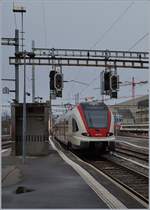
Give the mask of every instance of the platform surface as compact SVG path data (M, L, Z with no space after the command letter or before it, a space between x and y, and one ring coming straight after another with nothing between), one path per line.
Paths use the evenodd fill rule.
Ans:
M51 149L49 155L44 157L33 158L31 157L26 159L26 163L23 165L20 158L11 159L10 157L3 157L2 160L3 169L7 170L15 168L16 165L20 172L14 174L18 176L17 178L18 182L13 184L12 183L13 177L9 175L5 181L5 184L2 188L2 208L58 208L104 208L102 209L108 208L107 206L96 194L84 181L70 166L61 159L57 152ZM15 192L18 186L22 186L34 191L17 194ZM7 181L11 183L8 187L7 185Z

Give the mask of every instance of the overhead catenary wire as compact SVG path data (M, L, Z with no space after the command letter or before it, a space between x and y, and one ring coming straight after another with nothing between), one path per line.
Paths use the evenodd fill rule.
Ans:
M96 45L102 41L107 33L113 28L116 23L120 21L120 19L124 16L134 3L134 1L132 1L128 6L117 18L118 19L114 19L116 20L110 25L106 31L104 31L104 33L102 35L94 44L90 49L94 48ZM96 80L95 78L89 83L88 87L85 88L80 91L79 94L81 94L88 88L93 84L93 82L99 79L99 77L96 77Z
M128 50L131 50L132 49L137 45L145 38L150 34L148 32L146 33L132 45ZM87 88L89 88L93 83L95 81L99 79L99 76L97 79L95 78L87 85L89 86L85 88L81 90L80 94L82 94L86 89Z
M109 32L121 19L127 12L132 6L134 3L134 1L132 1L128 6L115 20L104 32L98 40L92 45L90 49L92 49L96 47L96 45L100 43L105 37L108 32L109 34Z
M134 48L136 46L144 39L150 34L148 32L146 33L133 44L128 50L130 50Z
M131 50L132 49L137 45L145 38L150 34L148 32L146 33L132 45L128 50ZM99 77L97 77L93 79L87 86L87 87L81 90L80 93L81 94L88 88L93 84L93 82L99 79Z
M124 11L119 15L117 19L115 19L115 20L102 35L94 44L90 49L94 48L94 47L104 39L106 34L115 26L118 21L120 21L120 20L128 11L132 6L134 3L134 1L132 1ZM133 45L128 49L130 50L140 43L143 39L149 35L149 33L144 34L140 39L139 39L133 44L135 45ZM95 78L88 84L86 88L84 88L78 93L81 94L94 83L93 82L99 79L99 77L97 77Z
M79 93L80 94L81 94L91 86L95 81L99 79L99 76L96 76L87 86L87 87L82 89Z
M81 94L90 87L95 81L99 79L99 76L96 76L89 84L85 83L83 84L86 84L86 87L82 89L79 93L79 95L83 95ZM79 98L82 99L84 98ZM70 93L70 92L69 91L69 93ZM72 99L71 98L71 100L72 100Z
M125 8L125 9L115 20L106 30L105 32L104 30L104 32L101 36L94 44L94 45L91 46L90 50L94 48L95 46L96 48L96 45L102 41L107 33L116 25L116 23L120 21L121 19L127 12L132 6L134 3L134 1L133 1L128 5L129 6ZM92 86L91 85L95 80L95 79L90 82L88 86ZM87 87L85 88L82 90L81 90L79 94L85 91L85 89L89 88ZM98 77L97 79L99 79Z

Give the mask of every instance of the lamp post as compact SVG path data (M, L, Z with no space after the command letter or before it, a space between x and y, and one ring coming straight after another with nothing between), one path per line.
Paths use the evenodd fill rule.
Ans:
M25 149L26 133L26 51L23 51L23 43L24 39L23 34L24 34L23 27L23 13L27 12L26 11L26 9L22 6L17 6L13 4L13 12L16 13L21 13L21 34L22 46L21 44L22 48L22 55L20 55L24 57L24 85L23 102L23 124L22 133L23 131L22 136L23 140L22 145L22 160L24 164L25 160ZM18 50L15 52L19 54Z
M16 59L23 58L24 58L24 81L23 96L23 122L22 126L23 124L22 131L22 141L23 139L22 144L22 160L24 164L25 162L26 150L25 145L26 147L26 95L28 95L30 94L26 92L26 56L31 57L29 58L34 58L35 54L33 52L29 52L23 51L25 52L19 52L15 54L16 58Z
M21 37L22 43L21 47L22 45L22 53L23 51L23 43L24 39L23 34L24 34L23 27L23 13L27 12L26 11L25 7L16 5L13 5L13 12L16 13L21 13L21 32L22 36Z
M22 45L21 43L22 49L22 53L23 51L23 40L24 42L23 33L24 35L23 28L23 13L27 12L26 11L26 9L22 6L15 5L13 2L13 12L16 13L21 13L21 35ZM15 85L15 96L16 102L20 103L19 102L19 65L17 64L15 64L15 80L16 78ZM18 53L19 51L19 31L16 27L15 32L15 53Z

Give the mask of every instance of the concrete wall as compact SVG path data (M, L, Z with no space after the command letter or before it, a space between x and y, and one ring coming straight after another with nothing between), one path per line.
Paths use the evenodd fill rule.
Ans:
M26 149L26 155L44 155L48 154L49 142L48 140L49 136L48 129L49 109L48 104L44 103L28 103L26 107L27 107L27 112L26 141L26 145L25 143ZM23 113L22 104L13 104L12 107L12 134L13 144L12 151L14 155L22 155L22 115Z

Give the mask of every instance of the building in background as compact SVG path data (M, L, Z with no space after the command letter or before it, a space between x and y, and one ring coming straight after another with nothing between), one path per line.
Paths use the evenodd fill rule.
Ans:
M129 100L126 101L115 105L111 105L110 107L114 115L115 116L120 115L122 119L122 123L125 124L148 124L149 122L149 96L147 95L140 97Z
M136 123L144 123L142 124L146 123L149 123L149 101L148 97L146 98L144 98L137 103L136 119Z

